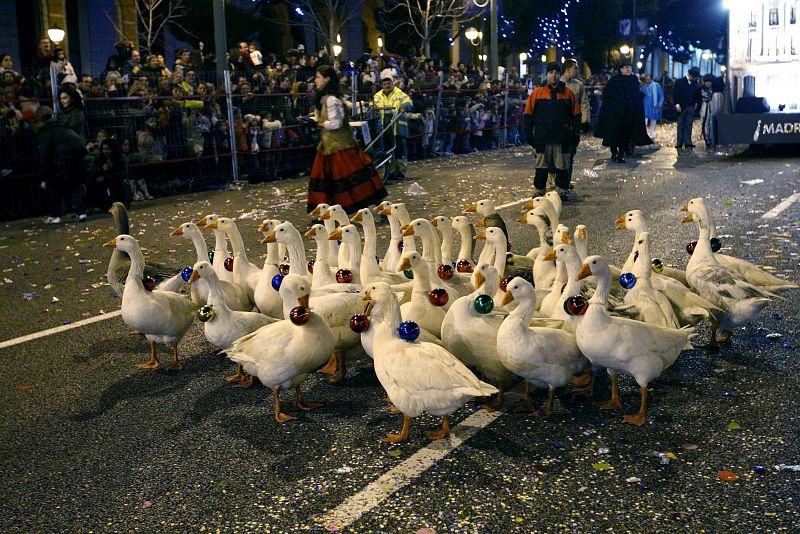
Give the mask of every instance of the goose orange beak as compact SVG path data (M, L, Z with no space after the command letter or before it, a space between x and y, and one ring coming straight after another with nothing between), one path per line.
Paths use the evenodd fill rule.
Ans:
M113 211L110 207L107 211L108 213L113 215Z
M527 223L527 214L523 214L523 215L518 218L517 217L517 222L522 223Z
M572 240L568 232L562 232L562 243L567 244L572 244Z
M477 211L477 203L474 203L464 210L463 214L472 213L476 213Z
M578 239L586 239L586 229L581 227L576 230L576 235Z
M211 229L218 229L218 220L216 220L206 224L206 228Z
M356 214L349 220L353 223L357 223L362 221L363 220L363 216L361 212L359 211L360 212L356 212Z
M107 242L102 245L105 248L116 248L116 236L115 238Z
M207 217L204 217L195 222L195 224L199 227L205 227L207 224Z
M300 306L305 307L309 307L309 299L310 299L309 295L303 295L305 296L298 297L297 301Z
M306 238L315 237L317 233L317 231L315 228L311 228L306 232L302 235Z
M414 236L415 234L413 227L409 224L402 226L402 236L405 237Z
M479 271L475 275L475 279L476 287L480 287L484 284L486 279L485 278Z
M513 295L510 291L506 291L501 301L501 306L504 306L508 304L514 300L514 296Z
M523 210L528 210L533 209L533 199L529 200L523 205Z
M554 250L553 250L542 259L545 261L555 261L557 258L557 256Z
M411 269L412 266L409 259L407 258L402 258L401 262L400 263L397 268L398 271L407 270L407 269Z
M257 231L260 232L269 232L268 223L263 223L263 222L258 226Z
M312 216L319 216L320 214L320 207L318 206L314 208L310 214Z
M392 215L392 207L390 206L385 207L387 208L382 209L379 213L382 215L388 216Z
M329 209L320 215L319 220L327 220L331 218L330 209Z
M487 232L483 231L474 236L474 240L486 239L486 233Z
M342 239L342 232L340 228L337 228L336 230L329 235L328 240L332 240L333 241Z
M473 225L476 227L486 227L486 222L485 218L483 218L479 220Z
M270 232L259 242L262 244L274 243L277 242L276 237L275 231L274 230Z
M688 204L684 204L680 209L680 211L687 212L688 212Z
M435 227L438 227L438 219L435 217L430 219L431 224Z
M686 216L681 219L681 223L689 223L694 221L693 216L690 212Z
M170 236L180 236L184 235L184 232L182 226L180 226L171 231Z
M620 215L615 221L616 225L616 229L623 229L621 230L627 229L625 215Z
M197 269L194 269L188 281L189 284L191 284L195 281L200 278L200 276Z
M592 274L591 270L587 264L583 264L578 274L577 273L576 281L579 281L590 276L592 276Z

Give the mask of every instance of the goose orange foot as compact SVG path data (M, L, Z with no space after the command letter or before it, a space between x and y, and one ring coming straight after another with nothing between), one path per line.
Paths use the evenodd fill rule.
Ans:
M645 414L639 413L633 415L625 415L622 420L626 423L632 424L636 426L642 426L646 421Z
M318 372L325 374L331 375L335 373L337 369L337 357L334 353L329 359L325 366L321 367Z
M239 388L244 388L242 389L250 388L254 383L254 378L252 375L250 376L239 381L239 382L235 383L234 387Z
M442 439L450 435L451 431L449 420L449 416L444 416L442 426L440 430L426 432L426 436L430 439L434 441Z
M619 399L613 398L605 402L595 404L599 409L604 410L616 410L618 411L622 409L621 403Z
M150 358L147 362L141 363L136 365L137 368L142 369L154 369L159 367L159 363L158 359L154 358Z

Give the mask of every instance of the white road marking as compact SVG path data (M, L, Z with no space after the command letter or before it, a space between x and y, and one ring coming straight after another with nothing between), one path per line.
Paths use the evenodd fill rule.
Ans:
M332 530L341 530L355 522L363 515L379 505L393 494L409 484L416 478L495 420L504 412L490 412L480 409L453 428L450 438L433 442L418 451L399 465L389 471L335 508L326 513L322 520L323 527Z
M530 198L527 198L523 199L511 202L497 206L496 207L497 210L503 209L511 207L518 205L523 204L530 200Z
M761 218L768 219L773 219L778 217L781 213L787 209L794 203L800 200L800 193L794 193L789 197L780 202L779 204L764 214L763 214Z
M121 309L115 311L92 317L69 324L59 326L8 340L0 342L0 349L2 349L27 342L90 324L116 317L121 315Z

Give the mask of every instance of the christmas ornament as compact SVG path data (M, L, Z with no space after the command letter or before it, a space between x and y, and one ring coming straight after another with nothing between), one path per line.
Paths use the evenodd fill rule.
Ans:
M416 340L420 333L420 329L416 322L410 321L404 321L399 325L398 330L398 334L400 338L408 342L412 342Z
M686 249L689 255L692 255L695 249L697 243L696 241L692 241L687 245Z
M315 260L311 259L313 260L309 260L307 264L307 269L309 273L313 274L313 270L315 262Z
M624 272L619 277L619 282L621 286L625 289L630 289L634 287L636 283L636 278L634 274L630 272Z
M188 282L191 277L193 272L193 268L189 266L190 267L185 267L181 272L181 278L186 282Z
M437 267L437 273L440 279L447 281L453 278L455 270L451 265L442 264Z
M447 292L444 288L434 288L429 294L429 301L435 306L442 306L446 305L449 299L449 296Z
M508 276L510 277L504 277L500 282L499 287L502 291L506 292L507 290L508 282L509 284L513 277Z
M287 264L280 264L279 267L279 273L283 275L288 275L290 270L290 266Z
M290 312L289 317L292 323L299 326L306 324L310 320L311 316L311 310L303 306L295 306Z
M581 295L575 295L567 298L564 302L564 310L568 315L575 316L580 316L584 314L588 308L588 299Z
M721 248L721 242L718 238L714 237L713 236L710 240L710 242L711 248L714 253L718 252Z
M233 263L234 261L232 257L229 257L224 260L224 267L227 271L232 272L233 270Z
M493 310L494 304L492 297L484 294L476 297L474 301L474 307L477 312L481 314L487 314Z
M209 262L213 264L214 254L215 254L214 251L209 251L208 254L208 258Z
M148 276L144 276L142 280L144 286L146 290L151 292L155 289L157 285L155 281L152 277Z
M456 265L456 268L459 273L470 273L473 271L473 267L471 263L467 260L459 260Z
M664 269L664 265L661 259L657 258L653 258L651 261L651 264L653 272L657 273L661 273Z
M212 304L206 304L198 309L196 313L198 319L202 322L206 322L212 320L215 316L215 312Z
M349 321L349 326L352 331L356 333L363 333L369 329L370 323L369 319L366 315L358 313L352 316Z
M411 269L405 269L407 270L403 270L403 272L407 279L413 279L414 277L413 270Z
M272 286L275 291L279 291L284 275L280 274L277 274L272 278L271 283Z
M347 269L339 269L336 273L336 281L339 283L352 283L353 279L353 275L351 271Z
M402 254L404 246L403 245L402 241L398 242L398 249L401 254Z

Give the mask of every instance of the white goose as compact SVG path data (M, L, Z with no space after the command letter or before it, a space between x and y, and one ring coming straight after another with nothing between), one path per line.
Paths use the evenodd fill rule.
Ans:
M282 411L280 405L280 389L295 388L295 407L308 411L322 404L302 401L300 386L306 379L310 373L326 362L334 347L334 334L323 318L316 312L312 310L305 324L298 325L287 319L266 325L236 341L228 352L228 356L232 361L242 364L246 371L257 376L264 385L272 390L273 395L275 420L281 423L294 419L294 415ZM301 307L308 308L310 284L305 278L289 274L283 280L280 291L287 303L293 299Z
M371 308L379 308L382 320L370 324L370 329L375 329L374 358L376 375L391 401L404 415L403 427L400 433L387 435L384 442L402 442L408 439L411 419L424 412L443 417L442 429L426 434L433 440L444 438L450 433L449 415L473 397L490 395L498 391L493 386L481 382L453 355L438 345L419 341L409 342L402 340L397 333L401 320L400 306L388 284L378 283L366 286L364 296L368 315Z
M769 298L777 296L745 281L744 277L737 271L720 265L711 249L708 222L705 218L705 212L693 198L680 209L689 213L681 221L685 223L696 221L699 229L697 244L686 268L687 280L694 291L710 302L726 311L720 320L711 322L712 333L709 347L718 347L717 330L725 332L724 342L729 340L732 329L749 323L756 319L769 302Z
M774 276L761 268L745 260L717 252L714 255L718 263L724 266L738 271L744 278L748 282L767 291L773 292L788 289L795 289L799 287L798 285ZM709 226L709 235L711 239L717 238L717 231L714 219L708 207L706 206L703 198L698 197L694 199L697 203L697 209L703 211Z
M616 229L628 229L634 231L634 240L632 249L626 260L622 268L622 272L631 272L633 269L633 265L636 247L640 234L648 230L642 210L630 210L616 219ZM675 280L685 287L688 287L685 271L664 265L659 276L653 278L668 277ZM660 290L658 282L654 287ZM668 284L668 281L663 282Z
M362 284L382 281L392 285L407 284L410 288L411 284L407 278L402 274L395 272L382 271L376 258L377 246L377 235L373 213L367 208L362 208L355 213L351 220L355 223L361 224L364 232L364 246L361 255L359 266Z
M626 415L623 421L639 426L645 423L647 403L647 386L667 368L673 364L682 350L692 348L690 340L693 336L693 328L677 329L665 328L630 319L611 316L607 309L607 300L611 286L611 273L606 260L599 256L589 256L583 264L577 278L582 279L592 275L598 278L597 288L582 319L577 325L576 340L579 348L594 366L605 367L611 377L612 387L612 398L600 408L621 410L617 380L619 373L633 376L640 387L641 403L639 412L634 415Z
M445 288L453 300L472 291L470 276L456 272L450 280L442 280L438 274L438 269L441 264L441 249L437 233L429 219L419 218L402 227L403 237L419 237L422 242L421 258L428 266L433 285Z
M406 225L410 224L411 220L410 216L404 203L394 203L382 212L388 217L391 223L392 217L395 217L401 228ZM402 236L402 243L403 246L401 252L417 250L413 236Z
M552 252L553 245L552 240L548 239L547 232L547 224L544 218L544 209L529 209L526 214L522 215L517 222L533 225L537 230L539 241L539 246L531 251L528 256L533 258L532 275L535 286L537 289L548 289L552 287L556 274L556 262L543 259Z
M414 272L413 287L410 301L401 305L401 312L403 319L416 322L419 326L437 337L441 339L441 328L445 315L445 310L431 303L429 296L432 289L431 278L428 265L417 251L402 253L399 269L410 269Z
M150 360L136 366L145 369L154 369L160 365L156 356L156 343L171 345L174 360L164 368L179 370L183 367L178 359L177 345L193 322L196 306L187 298L174 292L160 291L146 291L142 281L144 266L144 258L137 241L129 235L122 234L102 245L107 248L115 248L127 253L131 260L129 271L122 298L122 318L127 326L145 335L150 345Z
M195 223L189 222L180 225L171 232L170 236L179 236L192 241L196 252L196 262L206 261L208 257L207 245L200 229ZM223 281L218 278L221 289L230 308L234 310L249 311L252 307L246 290L230 282ZM206 304L209 298L209 284L204 278L191 285L190 295L193 303L198 307Z
M459 250L456 259L456 263L464 262L468 262L471 273L475 265L474 260L474 238L476 233L473 227L465 216L456 216L451 219L451 224L454 230L458 232L460 240Z
M382 201L375 209L377 214L387 217L390 225L390 239L386 253L384 255L380 265L383 271L393 273L397 271L397 265L399 262L401 245L403 240L400 222L396 215L391 214L391 207L392 203L388 201Z
M276 243L285 245L289 259L289 274L293 274L311 280L311 278L308 272L305 250L303 243L303 237L290 221L286 221L278 225L261 240L261 244Z
M214 251L212 259L212 265L219 278L224 281L233 282L233 272L225 269L225 260L232 257L228 249L227 239L224 232L218 229L214 229L215 241ZM221 216L212 213L196 221L196 225L201 228L207 228L208 224L216 222Z
M498 397L486 405L486 410L499 409L503 405L505 385L513 379L514 375L501 364L497 352L496 334L505 315L492 311L485 314L479 313L475 308L475 299L482 295L495 295L499 286L499 277L494 267L488 264L480 264L476 270L476 280L477 288L474 292L455 301L448 311L442 324L442 339L450 351L454 354L466 365L478 368L486 378L497 383L499 391Z
M257 285L254 291L254 302L257 308L262 314L275 318L283 318L282 309L283 305L279 292L274 289L272 285L272 281L275 276L280 273L280 257L279 248L277 243L267 243L267 252ZM281 222L278 220L268 220L263 221L257 230L265 235L272 231Z
M453 252L454 239L452 223L449 218L440 215L430 219L431 224L439 231L441 238L441 258L442 264L451 265L454 260L452 256Z
M574 246L582 263L588 255L588 238L585 224L576 225L574 236Z
M323 220L320 216L327 211L330 205L323 203L319 203L310 214L312 217L316 217L325 227L328 234L332 233L336 227L336 223L333 218L329 217ZM328 254L329 264L331 268L338 268L338 259L339 243L336 241L330 241L328 244Z
M555 306L562 296L564 287L567 283L567 271L566 264L556 256L556 272L549 294L543 298L539 308L540 314L545 317L551 317ZM571 245L571 240L568 229L564 225L559 225L553 237L554 246L565 244ZM552 250L551 253L541 259L547 262L546 258L552 257Z
M564 309L564 303L570 297L580 295L586 296L586 284L582 281L578 281L576 278L582 263L575 247L569 244L563 243L554 248L554 250L545 258L563 263L565 267L567 275L567 281L565 286L558 299L552 307L550 317L556 319L564 321L562 328L574 336L581 316L574 316L567 313Z
M330 205L326 210L321 213L320 220L324 222L331 220L335 223L333 230L328 230L331 235L336 229L350 224L349 218L341 205ZM336 266L340 268L346 264L351 264L357 262L360 258L350 258L350 252L347 247L338 246Z
M533 413L537 415L551 416L555 388L569 384L573 376L584 370L588 364L578 348L574 335L564 330L549 328L533 328L528 325L534 316L536 295L533 286L524 279L517 277L509 282L501 304L506 305L512 301L517 301L518 305L499 327L497 334L497 352L503 366L525 380L525 393L518 409L532 412L533 408L529 396L529 385L548 388L548 403L540 410Z
M478 213L482 218L474 224L476 228L499 227L503 232L508 237L509 233L504 221L497 211L493 201L490 199L483 199L469 206L464 212L464 214L471 213ZM500 250L504 253L510 251L510 243L508 240L505 247Z
M254 300L254 293L260 279L262 269L248 260L246 249L242 238L236 223L231 218L222 217L206 225L208 229L218 229L224 232L228 239L230 240L233 252L233 282L247 289L251 302Z
M635 285L625 294L624 303L629 307L625 312L633 318L651 324L668 328L680 328L679 321L668 298L653 288L651 281L652 271L651 258L649 250L649 232L642 232L639 236L636 246L632 272L636 278ZM701 315L704 310L700 309Z
M313 239L316 244L316 255L311 276L311 280L312 288L325 286L337 283L335 276L330 267L329 260L329 250L328 246L329 238L329 234L325 226L321 224L314 224L304 235L304 237Z

